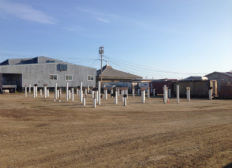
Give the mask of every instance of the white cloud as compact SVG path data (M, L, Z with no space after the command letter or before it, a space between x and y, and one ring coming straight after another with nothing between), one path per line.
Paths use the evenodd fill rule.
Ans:
M3 12L11 15L24 20L37 22L40 23L49 24L53 24L55 23L53 18L47 15L43 12L39 10L35 9L32 7L28 5L20 3L16 3L2 0L0 0L0 12Z
M77 7L77 10L81 12L85 13L93 17L98 21L103 23L107 23L116 22L123 24L132 24L143 28L146 29L150 28L150 25L142 22L143 21L136 20L136 19L124 16L112 13L106 13L100 12L94 9L85 8L81 7Z
M107 19L101 17L97 17L96 20L97 20L104 23L109 23L111 22Z
M98 21L104 23L110 23L110 19L108 19L112 17L113 16L106 14L93 10L84 8L77 7L77 11L78 10L81 12L87 13L87 14L92 16L93 17Z
M96 20L103 23L116 23L123 26L128 25L132 26L132 25L137 28L152 32L164 32L169 33L182 34L183 32L178 30L178 27L175 27L159 25L160 24L156 23L156 20L148 21L150 20L143 20L134 18L129 16L106 12L105 11L103 12L93 8L91 8L79 7L81 6L75 8L80 12L84 13L92 17Z
M71 32L80 32L84 30L81 26L71 26L67 27L63 27L63 29L68 31Z

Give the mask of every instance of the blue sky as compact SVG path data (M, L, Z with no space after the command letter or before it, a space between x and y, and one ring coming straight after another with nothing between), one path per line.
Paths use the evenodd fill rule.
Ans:
M60 0L0 0L0 61L10 58L44 56L49 56L73 63L99 68L100 64L98 60L98 47L102 45L105 47L105 58L109 64L118 69L137 74L149 78L181 78L193 75L203 75L215 71L232 71L232 0L117 0L70 0L66 1Z

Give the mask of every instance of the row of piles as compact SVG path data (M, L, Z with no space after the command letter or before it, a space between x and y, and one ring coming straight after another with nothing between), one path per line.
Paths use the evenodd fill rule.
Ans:
M88 88L84 90L84 94L83 91L83 86L81 81L80 90L76 88L76 93L78 97L79 95L80 101L83 105L84 106L86 106L86 98L88 93L91 93L92 95L93 103L93 107L96 108L97 104L100 105L101 105L101 92L100 87L101 89L101 84L99 81L98 86L98 91L90 90L88 86ZM73 102L75 98L75 92L74 88L69 89L69 83L66 83L66 100L67 102L71 99ZM57 102L61 102L62 89L58 89L58 86L56 82L54 89L54 102L59 101ZM45 98L45 99L49 97L49 90L45 84L44 87L45 88L39 90L40 92L40 96ZM34 85L33 88L33 97L36 98L38 97L38 89L37 85ZM28 97L28 92L31 93L31 85L28 86L30 87L25 86L25 97ZM118 100L119 90L116 90L115 95L115 104L118 104ZM126 102L127 96L125 97L121 96L123 97L123 103L125 107L127 104ZM108 93L107 90L104 90L105 97L106 101L108 97ZM128 96L128 90L123 90L121 94L123 95L126 93Z
M101 82L98 82L98 90L94 91L95 90L91 90L92 97L93 101L93 107L96 108L97 104L101 106ZM79 94L80 100L80 102L84 105L82 106L86 106L86 95L91 92L90 91L89 86L88 88L84 90L85 92L83 93L83 88L82 83L81 81L80 90L78 88L76 91L77 97ZM70 99L74 102L75 93L74 88L69 89L69 83L67 83L66 86L66 99L67 103ZM165 85L164 84L163 91L163 100L164 104L168 103L171 96L171 90ZM141 102L145 104L146 91L148 99L150 96L150 89L144 89L142 88L138 90L138 95L142 94L141 95ZM58 101L61 102L62 89L58 89L57 83L54 88L54 102ZM128 93L128 89L121 89L121 92L123 104L125 106L127 105ZM44 98L50 97L49 96L49 90L45 84L44 86L44 90L40 89L40 96L42 97L44 91ZM115 99L113 103L118 104L118 95L120 94L120 90L117 88L114 95ZM179 104L180 102L179 85L177 85L176 88L176 95L177 103ZM36 84L33 88L33 96L34 98L38 97L38 92L37 86ZM187 101L190 101L190 87L186 87L186 95ZM104 89L105 100L109 99L108 98L108 90ZM212 100L212 89L210 89L209 92L209 99ZM134 98L135 94L135 90L133 87L132 91L132 95ZM26 85L25 88L25 97L27 97L27 90L28 90ZM31 87L29 84L29 93L31 93ZM155 89L152 90L153 94L154 96L155 94ZM111 90L111 96L113 91L114 90Z

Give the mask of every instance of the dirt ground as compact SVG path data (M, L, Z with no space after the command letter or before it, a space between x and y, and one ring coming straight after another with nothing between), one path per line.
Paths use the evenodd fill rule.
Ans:
M65 102L55 103L52 97L46 100L42 98L33 99L31 95L25 99L23 94L5 94L0 96L0 168L65 168L63 167L73 168L152 168L156 167L161 168L171 167L176 168L208 168L206 167L215 168L223 167L232 162L232 100L212 100L214 101L195 99L188 103L185 99L181 99L181 104L176 104L176 99L171 99L170 104L163 104L161 98L151 98L142 105L140 97L133 98L129 96L128 105L124 108L120 97L118 106L114 104L111 98L103 103L95 109L92 106L91 98L87 98L87 106L83 107L76 98L75 102Z

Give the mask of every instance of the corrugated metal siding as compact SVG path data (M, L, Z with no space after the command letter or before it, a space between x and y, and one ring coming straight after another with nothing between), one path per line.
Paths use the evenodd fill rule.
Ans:
M232 86L228 86L224 85L225 86L221 86L221 90L220 97L221 98L231 99L232 97Z
M171 88L172 96L174 93L174 85L177 81L175 80L173 81L153 81L150 83L150 87L151 89L155 89L156 90L156 94L163 94L163 88L165 84L170 90Z
M213 73L212 73L208 75L205 76L207 76L209 80L217 80L218 93L218 97L220 98L224 98L225 96L223 95L228 95L226 96L227 98L229 93L225 93L227 88L228 89L230 89L226 86L224 86L229 84L227 83L232 83L232 77L229 76L224 73L215 72ZM225 90L222 90L223 89Z
M220 98L226 98L227 99L232 98L232 82L223 82L222 84L221 82L220 94Z
M75 87L80 86L80 83L83 82L83 86L86 87L89 85L91 87L95 87L96 83L96 69L72 64L66 63L68 67L67 71L57 71L57 64L59 63L47 63L45 64L38 64L16 65L8 65L0 66L0 73L7 73L16 74L14 73L22 74L22 85L24 88L25 84L32 84L30 85L38 84L38 87L44 87L42 86L47 83L48 87L54 87L56 82L57 84L58 82L58 87L65 87L66 85L65 75L70 75L74 76L72 81L68 81L70 87ZM50 80L49 76L50 74L54 74L58 75L58 80ZM94 76L94 80L89 81L88 79L88 75Z
M186 97L186 87L190 87L191 97L200 98L208 98L209 96L209 90L211 86L214 91L215 94L217 89L217 88L214 87L217 85L213 85L212 81L208 80L204 80L202 81L180 81L176 84L179 84L180 90L180 96L182 97ZM215 80L214 82L216 82Z

